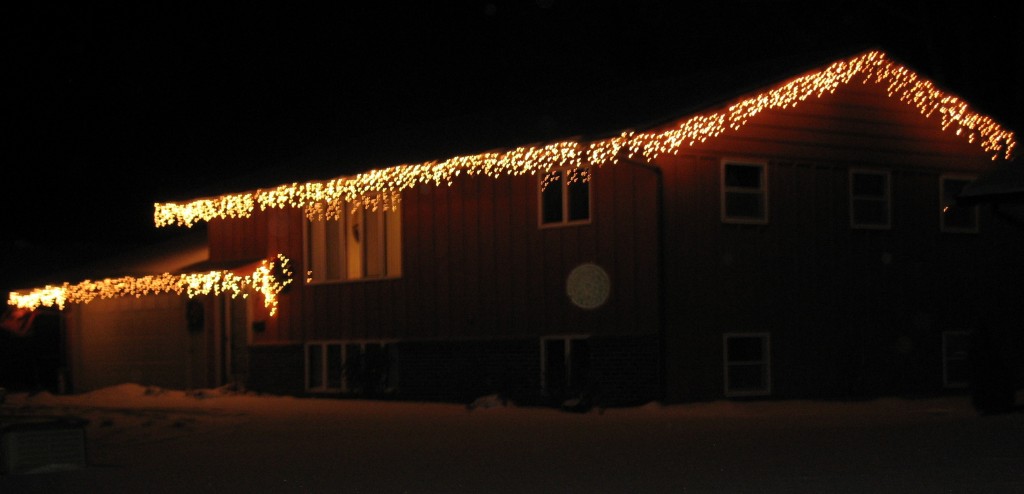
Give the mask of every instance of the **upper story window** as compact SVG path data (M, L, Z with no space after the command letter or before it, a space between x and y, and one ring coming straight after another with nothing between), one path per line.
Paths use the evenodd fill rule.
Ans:
M941 232L964 233L978 233L978 210L976 206L966 207L956 206L956 198L966 185L975 178L970 176L944 175L940 177L940 206L941 210L940 225Z
M850 170L850 219L852 228L879 229L888 229L891 225L891 179L888 171Z
M576 168L554 170L544 176L538 185L540 201L540 220L541 226L552 226L585 223L589 222L591 216L590 181L585 179L590 170Z
M354 210L346 203L343 216L336 220L306 221L306 258L307 282L323 282L398 277L401 273L401 214L399 206L394 210L379 209L375 211L360 207Z
M768 199L767 176L767 168L765 163L757 163L730 161L723 161L721 171L721 217L723 222L732 223L739 223L762 224L767 223Z

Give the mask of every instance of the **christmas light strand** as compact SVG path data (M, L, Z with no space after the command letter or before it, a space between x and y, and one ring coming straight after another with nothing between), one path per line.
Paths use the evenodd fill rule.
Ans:
M461 174L494 177L546 173L555 168L597 167L617 163L620 153L650 161L663 154L674 154L684 147L693 146L717 137L728 131L737 131L763 111L791 108L808 99L834 93L837 89L858 79L863 83L887 84L887 94L915 108L927 119L937 114L939 126L980 145L994 159L1010 159L1016 144L1014 135L987 116L976 113L958 97L945 93L907 68L889 60L883 52L871 51L846 60L838 61L819 71L799 77L713 112L691 116L668 130L644 132L625 131L614 137L587 143L564 141L542 146L520 147L506 151L454 157L446 160L393 166L373 170L350 177L281 185L274 188L200 199L184 203L155 203L154 221L157 227L176 225L190 227L198 222L219 218L250 217L255 208L303 208L310 219L338 218L343 213L341 204L348 203L353 208L393 208L398 204L400 192L420 184L449 185ZM569 179L589 180L589 172L582 172Z
M238 296L247 297L251 290L264 296L264 305L272 316L276 315L278 304L278 294L293 281L289 258L279 254L275 260L263 260L251 274L239 275L227 270L212 271L204 273L174 274L166 273L154 276L109 278L98 281L87 280L74 284L66 282L59 286L47 286L31 290L26 293L14 292L9 293L8 305L33 310L42 307L56 307L62 311L66 304L85 304L97 299L108 299L116 297L131 296L139 297L162 293L186 294L190 298L200 295L228 293L234 298Z

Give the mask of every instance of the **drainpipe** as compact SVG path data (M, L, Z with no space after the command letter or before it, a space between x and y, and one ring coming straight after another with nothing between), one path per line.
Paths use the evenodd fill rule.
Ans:
M621 157L621 161L652 172L656 179L656 236L657 240L656 253L657 276L656 283L657 297L658 357L658 400L664 403L667 397L667 352L666 303L667 299L665 277L665 259L664 181L662 169L658 166Z
M70 350L70 346L67 341L68 337L68 330L66 322L66 316L62 311L58 311L57 317L58 319L58 341L59 363L57 371L58 375L57 390L58 395L70 394L72 391L69 381L69 367L70 359L68 353Z

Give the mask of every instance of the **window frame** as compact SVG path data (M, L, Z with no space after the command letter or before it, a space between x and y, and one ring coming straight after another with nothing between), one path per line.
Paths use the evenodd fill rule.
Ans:
M347 347L358 344L360 356L365 356L367 345L379 345L387 355L391 354L395 340L358 340L330 339L328 340L312 340L304 343L304 389L306 393L317 394L349 394L354 392L350 382L351 377L345 371L349 356ZM341 375L337 377L340 385L336 387L329 386L330 378L328 359L328 349L332 346L337 346L339 350ZM320 346L320 374L319 379L322 384L316 388L311 386L311 373L310 348ZM388 376L391 381L386 392L393 392L397 387L397 360L389 360Z
M554 340L562 340L564 343L564 349L563 364L565 367L565 375L566 381L562 387L569 388L574 383L571 372L573 366L571 344L572 340L587 340L592 337L588 334L570 334L568 335L549 335L540 337L540 388L542 395L548 396L552 391L551 387L547 381L547 342Z
M745 397L768 396L772 394L771 362L771 341L770 332L730 332L723 334L723 392L726 397ZM737 365L759 365L763 367L764 376L763 377L764 385L762 389L731 390L729 375L730 366ZM729 357L729 341L733 338L760 338L762 342L762 359L754 361L744 361L730 362Z
M965 186L977 178L975 175L950 173L948 174L944 173L939 176L939 216L940 232L945 233L970 234L975 234L979 233L980 227L980 221L979 206L970 206L971 215L973 222L973 226L968 228L952 226L947 226L946 221L946 209L955 203L955 197L949 199L945 195L945 185L947 181L965 181Z
M569 220L569 209L570 205L569 186L566 176L566 172L584 167L555 167L539 176L536 182L537 196L537 219L539 228L555 228L588 225L592 223L594 214L593 199L594 169L587 167L590 174L587 188L588 214L586 219L574 220ZM543 185L545 177L549 174L555 172L562 174L559 184L561 188L562 209L560 221L544 222L544 208Z
M848 173L849 191L849 207L850 227L854 229L890 230L892 226L892 175L890 170L882 170L862 168L851 168ZM855 201L860 200L871 200L884 202L886 209L886 215L884 224L866 223L858 223L856 220L855 209ZM870 175L883 176L885 180L885 188L884 195L881 199L871 196L856 196L854 190L854 175Z
M336 219L311 220L304 217L303 226L303 245L306 285L361 282L399 279L402 275L403 254L404 250L402 243L402 208L400 204L394 205L394 210L384 209L373 211L360 206L356 213L352 213L350 203L344 202L342 216ZM361 215L360 224L364 227L360 230L365 237L368 214L380 213L380 218L377 232L380 240L382 275L378 276L367 275L370 258L367 251L368 237L362 239L359 267L361 275L357 277L350 277L352 267L348 252L351 241L349 237L350 218L355 214ZM314 245L313 233L314 223L323 223L326 231L326 222L340 222L338 232L345 232L337 239L338 251L333 254L337 256L343 276L316 278L314 271L316 267L316 258L321 258L324 263L330 255L326 232L319 246ZM317 254L314 249L323 250ZM395 217L397 221L388 221Z
M769 169L767 161L727 158L720 161L719 183L720 187L720 218L723 223L736 224L764 225L769 223L770 216L769 211L770 200L769 189ZM752 194L751 189L742 187L730 187L726 185L726 168L730 165L757 167L761 169L761 182L757 193L761 195L762 213L761 218L729 216L727 212L727 199L730 193L739 193Z
M963 389L969 387L970 382L968 375L963 381L951 381L949 373L950 369L950 361L962 361L969 365L970 354L969 356L970 340L971 335L970 331L962 330L947 330L942 332L942 377L943 387L947 389ZM955 358L949 358L949 339L951 336L966 337L966 347L963 352L964 354Z

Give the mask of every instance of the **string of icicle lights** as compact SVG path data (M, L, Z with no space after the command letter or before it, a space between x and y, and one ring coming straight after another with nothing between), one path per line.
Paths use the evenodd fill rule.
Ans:
M85 304L94 300L126 296L138 297L162 293L186 294L191 298L199 295L229 293L233 298L238 296L247 297L250 290L262 294L270 316L275 315L278 307L278 294L293 281L289 258L279 254L275 260L263 260L251 274L239 275L226 270L186 274L166 274L152 276L109 278L98 281L87 280L76 284L66 283L59 286L48 286L34 289L26 293L10 292L8 305L31 310L41 307L56 307L61 310L69 303Z
M506 151L454 157L446 160L400 165L373 170L351 177L287 184L272 188L196 200L184 203L156 203L154 216L157 227L176 225L190 227L198 222L218 218L249 217L257 206L262 209L292 207L304 208L309 219L337 218L342 213L340 205L346 202L354 208L391 208L397 205L401 191L421 184L448 185L461 174L495 177L545 173L556 167L590 167L616 163L621 153L651 161L661 154L672 153L741 128L752 118L767 110L791 108L811 97L820 97L856 80L887 85L889 95L917 109L926 117L938 116L937 122L943 130L953 129L957 135L981 146L994 159L1010 159L1016 142L1013 134L988 117L975 112L962 100L939 90L929 81L887 58L883 52L870 51L846 60L838 61L819 71L802 76L737 102L721 110L692 116L669 130L653 132L623 131L619 136L587 143L568 141L533 147L520 147ZM588 180L588 172L574 174L577 179Z

